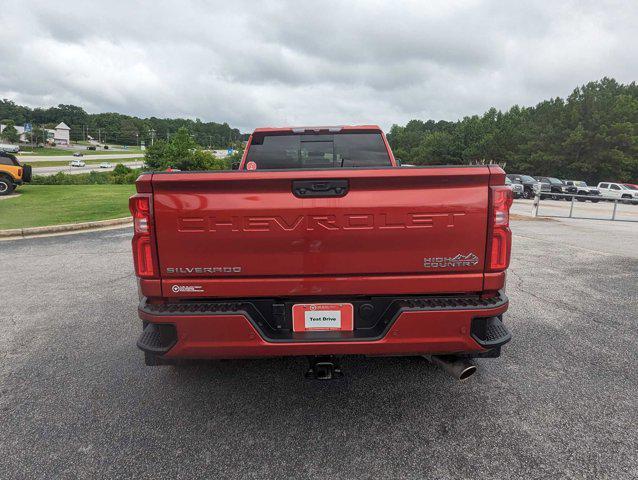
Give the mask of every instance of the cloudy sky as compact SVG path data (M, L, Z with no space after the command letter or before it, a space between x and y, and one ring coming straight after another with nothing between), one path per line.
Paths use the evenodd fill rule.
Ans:
M608 75L626 83L637 79L638 1L491 1L487 0L357 1L125 1L92 2L84 0L43 1L1 0L0 5L0 96L34 107L70 103L82 106L89 112L114 111L142 116L180 116L228 123L245 131L257 126L365 123L401 124L413 118L451 120L485 111L490 106L532 105L551 96L565 96L577 85Z

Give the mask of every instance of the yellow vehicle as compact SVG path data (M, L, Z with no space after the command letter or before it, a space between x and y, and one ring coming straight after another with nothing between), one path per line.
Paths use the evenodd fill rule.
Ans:
M0 195L8 195L19 185L31 181L31 167L27 165L21 165L15 156L9 153L0 150Z

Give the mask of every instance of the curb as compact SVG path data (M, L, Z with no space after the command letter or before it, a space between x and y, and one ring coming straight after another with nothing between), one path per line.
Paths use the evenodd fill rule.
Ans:
M132 217L124 217L115 219L77 223L37 227L31 227L19 229L12 229L0 230L0 238L15 238L42 235L47 234L68 232L114 226L132 224Z
M3 200L8 200L20 197L21 195L21 193L15 193L14 191L14 193L4 196L0 196L0 201Z

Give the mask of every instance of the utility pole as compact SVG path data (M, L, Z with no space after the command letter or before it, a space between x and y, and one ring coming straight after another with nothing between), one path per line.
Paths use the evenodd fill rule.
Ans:
M156 133L154 129L152 129L150 130L151 138L151 145L152 147L154 143L154 139L155 133Z

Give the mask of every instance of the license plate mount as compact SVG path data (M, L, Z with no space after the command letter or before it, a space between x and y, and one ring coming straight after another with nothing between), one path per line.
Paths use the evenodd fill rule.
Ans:
M352 331L354 322L354 309L352 304L348 303L305 303L303 304L296 304L292 306L293 331L297 332L314 331Z

